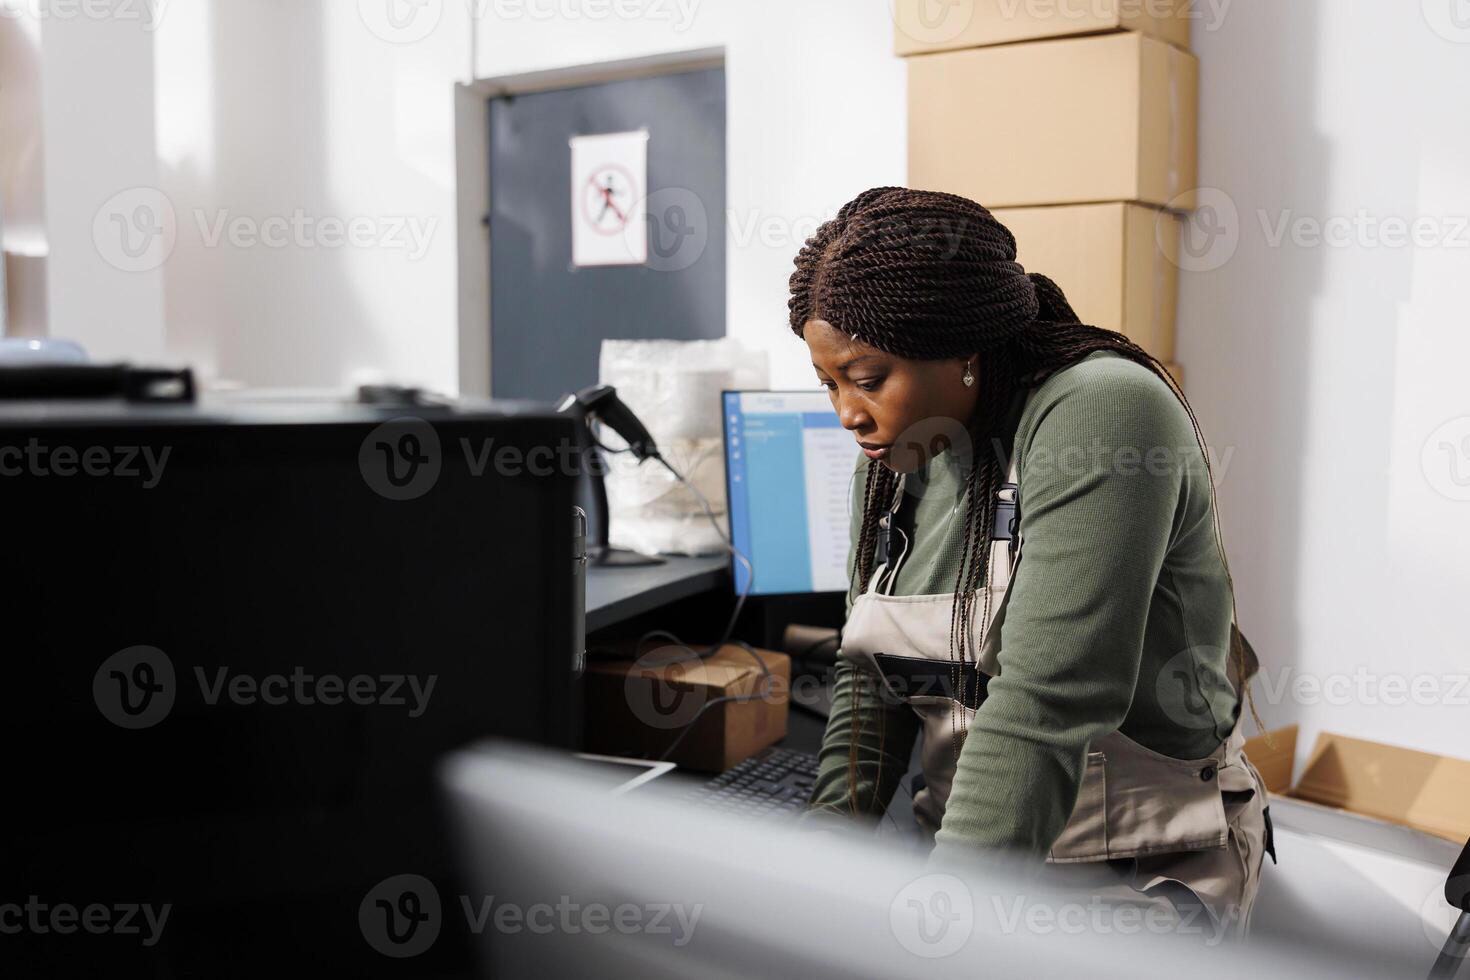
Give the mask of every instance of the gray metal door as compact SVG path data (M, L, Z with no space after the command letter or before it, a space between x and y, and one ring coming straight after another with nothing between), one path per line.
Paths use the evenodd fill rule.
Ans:
M601 339L711 339L725 336L725 180L726 117L724 69L714 68L495 98L489 101L491 288L491 393L497 398L550 399L596 382ZM648 130L649 260L644 266L572 267L569 138L577 135Z

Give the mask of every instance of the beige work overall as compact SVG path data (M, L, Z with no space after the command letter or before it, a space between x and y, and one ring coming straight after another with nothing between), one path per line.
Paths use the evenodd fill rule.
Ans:
M1115 731L1091 742L1074 812L1047 856L1047 875L1065 888L1078 887L1111 900L1174 913L1181 895L1188 904L1202 903L1213 918L1213 936L1244 936L1258 885L1266 839L1266 790L1260 775L1241 752L1245 739L1239 719L1227 740L1204 759L1180 760L1157 753ZM855 599L842 634L841 656L877 675L890 696L908 703L921 718L923 788L914 794L914 812L921 829L931 838L940 825L955 773L954 731L960 720L973 721L975 697L959 702L951 670L950 634L953 594L891 596L893 550L873 573L866 592ZM1000 674L998 635L1010 583L1022 558L1018 531L1014 541L992 540L988 584L991 619L981 638L969 648L978 652L978 669L967 688ZM939 684L915 683L912 660L897 674L896 657L934 661ZM901 475L890 518L904 493ZM977 616L986 597L982 593L974 604ZM1014 461L1008 483L1018 484ZM975 618L966 625L975 638Z

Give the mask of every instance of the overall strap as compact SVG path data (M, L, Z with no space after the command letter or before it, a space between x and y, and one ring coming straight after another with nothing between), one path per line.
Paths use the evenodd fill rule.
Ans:
M878 592L878 583L890 571L891 545L895 519L903 500L907 474L899 474L892 501L885 512L879 517L875 551L875 567L868 586L868 592Z
M991 536L992 542L1007 541L1012 569L1019 559L1021 543L1020 528L1021 506L1019 487L1019 473L1015 453L1012 451L1006 482L998 489L994 523Z

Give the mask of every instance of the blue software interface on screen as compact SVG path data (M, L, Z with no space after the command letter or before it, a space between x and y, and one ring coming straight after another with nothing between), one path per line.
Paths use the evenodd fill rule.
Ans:
M751 595L846 591L849 585L846 566L849 541L851 481L861 454L852 434L843 429L825 391L809 392L724 392L724 420L729 510L734 544L755 567ZM742 563L734 563L736 590L745 589L747 574Z

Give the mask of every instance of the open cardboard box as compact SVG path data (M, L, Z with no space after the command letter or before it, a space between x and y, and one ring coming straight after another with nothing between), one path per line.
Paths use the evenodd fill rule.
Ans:
M1462 845L1470 835L1470 761L1431 754L1322 732L1298 780L1291 785L1298 730L1295 725L1270 733L1275 747L1267 745L1264 735L1247 741L1245 753L1261 774L1271 794L1314 807L1354 814L1417 830Z

